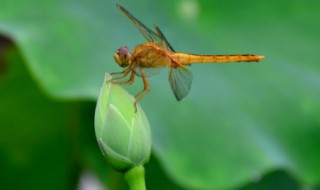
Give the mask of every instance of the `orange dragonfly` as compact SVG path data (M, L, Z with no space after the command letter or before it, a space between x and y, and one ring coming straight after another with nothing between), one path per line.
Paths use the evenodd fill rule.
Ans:
M115 52L114 57L115 60L121 67L126 68L121 72L110 73L113 75L117 74L122 76L112 79L112 82L121 85L129 85L133 83L136 75L141 77L145 88L135 96L136 98L135 105L151 90L150 85L147 80L147 77L157 73L161 68L168 67L169 71L169 82L176 98L179 101L188 95L191 88L192 80L192 74L186 66L196 63L212 63L235 62L257 62L264 58L263 56L247 54L239 55L241 54L233 55L202 55L176 52L174 50L158 27L154 24L154 31L146 26L138 20L124 8L118 4L116 4L117 8L123 13L132 21L142 34L148 41L148 42L139 45L135 48L134 52L130 52L127 46L122 47ZM129 80L125 81L119 81L129 75L130 74Z

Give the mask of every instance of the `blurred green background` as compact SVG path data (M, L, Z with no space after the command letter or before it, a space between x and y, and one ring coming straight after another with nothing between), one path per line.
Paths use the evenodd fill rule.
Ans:
M147 189L238 189L242 190L265 189L320 189L320 59L318 55L320 48L319 0L295 0L269 1L177 0L149 1L145 0L129 1L97 0L67 1L47 0L0 0L0 14L0 179L1 189L127 189L121 175L113 170L105 161L99 150L95 139L93 122L95 103L105 72L113 72L122 70L113 61L113 52L120 47L126 45L132 49L145 40L132 23L116 8L115 3L121 4L147 26L158 25L176 51L206 54L259 54L267 57L258 64L247 63L213 64L195 65L190 68L195 76L190 94L181 102L176 101L170 88L166 69L149 80L153 89L141 103L149 119L153 137L153 155L146 167ZM142 87L142 83L138 77L135 84L125 88L135 95Z

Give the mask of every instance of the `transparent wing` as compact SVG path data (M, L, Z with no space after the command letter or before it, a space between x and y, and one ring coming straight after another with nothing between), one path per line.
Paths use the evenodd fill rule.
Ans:
M141 76L141 74L142 72L144 76L149 77L157 74L164 68L162 67L155 67L145 68L137 67L135 71L135 72L137 76Z
M162 43L165 47L173 52L175 52L175 51L165 37L161 31L158 27L157 25L154 25L155 30L158 35L161 39Z
M169 79L170 85L172 89L177 100L179 101L182 99L186 96L187 96L190 91L193 77L191 72L187 70L184 69L186 68L178 67L170 67L169 72Z
M156 25L155 28L156 32L153 31L142 23L137 19L130 13L124 8L121 5L117 4L116 4L119 9L131 20L140 31L145 38L149 41L156 42L163 47L164 47L174 52L173 48L172 47L168 42L158 27Z

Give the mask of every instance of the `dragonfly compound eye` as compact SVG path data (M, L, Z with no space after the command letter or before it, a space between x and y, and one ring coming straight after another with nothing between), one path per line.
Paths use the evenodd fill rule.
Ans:
M122 47L115 52L114 57L115 61L119 64L119 66L123 67L127 67L129 65L129 61L131 56L131 53L127 46L123 47Z

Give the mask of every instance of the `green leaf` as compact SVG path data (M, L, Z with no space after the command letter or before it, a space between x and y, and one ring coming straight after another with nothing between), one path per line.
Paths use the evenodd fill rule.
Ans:
M66 106L66 103L52 101L42 94L27 72L20 57L18 56L17 51L12 51L12 46L6 53L6 60L1 60L0 64L7 69L0 75L0 103L1 107L0 112L0 144L1 150L0 157L0 177L1 187L5 189L24 189L28 188L43 189L67 189L75 183L70 177L77 167L77 162L68 162L74 159L75 150L70 151L68 135L66 128L71 127L67 115L71 111L72 107Z
M193 87L189 95L182 102L176 102L169 87L167 72L148 79L153 89L141 103L148 116L152 130L155 153L166 173L184 188L193 189L217 189L237 187L259 178L269 171L281 168L287 170L306 186L312 186L319 183L320 179L320 116L320 70L318 53L320 26L317 18L319 3L311 0L303 1L283 1L279 2L246 0L241 2L211 1L168 1L149 2L141 0L137 2L120 3L142 22L151 27L156 22L176 51L209 54L226 54L249 53L265 55L266 59L257 64L239 63L220 65L197 65L190 68L194 75ZM1 2L0 15L0 31L14 40L23 55L34 78L48 94L61 98L96 98L105 72L121 71L115 64L111 65L114 50L126 44L131 48L145 41L136 28L117 10L113 1L38 1L6 0ZM142 89L140 79L136 77L135 88L129 90L133 93Z

